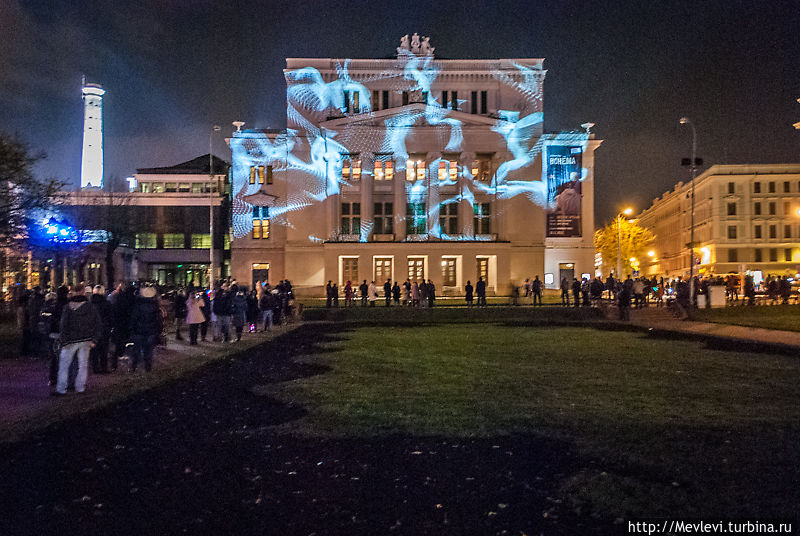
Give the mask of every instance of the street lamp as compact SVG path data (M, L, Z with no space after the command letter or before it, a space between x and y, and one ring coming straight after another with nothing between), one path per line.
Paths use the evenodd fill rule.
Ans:
M214 243L214 202L215 192L210 192L211 197L209 206L210 222L209 228L210 234L210 241L209 254L210 258L209 269L209 288L213 288L214 282L215 266ZM213 134L222 130L219 125L213 125L211 130L209 133L209 182L214 183L213 170Z
M690 271L689 275L690 301L690 307L692 306L694 299L694 232L695 193L695 180L697 167L696 150L696 130L692 121L687 117L682 117L679 121L680 124L690 126L692 130L692 151L690 164L691 174L691 198L690 221L690 241L689 245L690 253Z
M628 216L632 215L633 210L631 208L627 208L620 212L617 216L617 244L618 248L617 255L617 280L621 280L622 267L621 244L621 223L623 215Z

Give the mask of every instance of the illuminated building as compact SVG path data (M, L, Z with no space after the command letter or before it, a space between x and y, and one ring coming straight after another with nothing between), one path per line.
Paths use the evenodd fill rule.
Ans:
M53 262L41 269L53 272L39 279L74 282L82 280L92 284L106 283L106 243L110 237L121 241L113 256L115 280L149 280L166 286L207 285L211 243L210 224L210 210L214 210L214 252L216 264L223 267L222 275L227 277L229 260L229 227L220 222L228 221L229 207L225 197L228 181L229 163L213 157L213 173L209 173L209 155L204 155L174 166L138 169L134 176L135 188L132 192L108 192L91 189L64 193L58 208L58 219L75 228L70 237L54 249Z
M84 120L81 171L81 188L93 187L102 189L103 183L103 141L102 118L102 102L105 91L99 84L84 83L82 89L82 97L84 105Z
M536 275L554 289L562 278L594 273L593 152L601 144L587 130L547 134L543 129L543 59L436 60L427 37L403 37L395 59L288 59L284 74L287 85L287 130L239 130L229 140L232 152L232 276L243 282L289 278L300 292L319 294L327 281L347 282L432 279L441 293L463 293L464 284L484 276L492 293L507 294L510 287Z
M732 272L742 273L761 271L763 276L770 274L795 276L800 269L800 164L768 164L764 165L714 165L695 179L695 258L699 274L713 274L722 275ZM639 215L639 224L652 230L656 237L652 247L654 259L645 269L645 274L687 277L689 273L690 197L690 185L679 182L674 189L655 199L650 207Z

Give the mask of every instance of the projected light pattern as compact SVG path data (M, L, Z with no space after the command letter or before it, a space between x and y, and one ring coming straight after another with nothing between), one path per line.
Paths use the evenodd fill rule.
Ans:
M554 171L564 158L548 163L547 152L558 146L583 153L590 135L585 132L542 133L542 70L517 62L491 73L493 79L519 98L514 110L499 110L490 116L480 115L482 123L471 122L475 116L458 110L466 101L452 96L450 102L439 102L436 92L448 86L438 80L444 69L433 58L431 47L425 55L400 47L394 68L355 76L351 71L352 59L336 63L334 75L311 66L286 71L288 131L271 138L256 131L245 131L231 138L233 157L233 225L235 237L242 237L252 231L253 204L245 200L260 191L262 185L250 183L250 166L271 166L276 175L292 182L286 197L279 196L269 201L269 214L274 223L291 227L291 213L358 189L358 180L373 179L372 155L388 155L393 162L394 181L402 181L406 203L425 203L427 210L426 236L444 240L487 240L486 235L443 234L439 225L440 206L465 202L471 206L483 198L510 199L521 196L545 210L560 210L572 193L563 191L586 178L588 170L579 166L577 171ZM497 135L494 153L507 153L512 156L498 163L488 180L475 180L470 163L444 159L444 153L458 155L465 149L465 120L469 126L482 126ZM416 147L415 128L433 132L435 142L425 154L438 155L428 162L423 180L404 180L408 160L416 157L409 147ZM386 111L380 100L382 92L403 93L405 104ZM371 215L360 215L358 240L367 241L375 226ZM440 161L456 167L453 175L439 176ZM356 161L361 166L358 179L351 167L343 177L344 163ZM307 236L311 243L339 238L336 230L331 237ZM398 206L394 218L402 223L406 211ZM541 156L542 169L533 164ZM581 159L567 158L575 166ZM372 102L376 94L380 102Z

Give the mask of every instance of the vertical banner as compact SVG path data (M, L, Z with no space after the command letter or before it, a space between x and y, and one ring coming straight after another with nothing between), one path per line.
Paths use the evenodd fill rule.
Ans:
M581 163L582 148L573 146L548 145L546 161L547 189L547 237L581 237L581 230L582 196L581 187Z

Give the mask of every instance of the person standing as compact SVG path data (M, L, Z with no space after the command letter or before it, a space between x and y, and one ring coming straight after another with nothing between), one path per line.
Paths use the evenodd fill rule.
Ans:
M174 311L176 335L176 340L183 340L182 331L182 326L186 323L187 311L187 296L181 288L175 292L174 299Z
M400 287L397 282L396 280L392 288L392 294L393 300L395 305L400 305L400 299L401 291Z
M332 282L330 279L327 283L326 288L326 308L330 308L332 307L333 299L333 291Z
M158 342L163 329L162 317L156 289L150 285L141 289L135 300L130 317L130 332L134 344L130 367L130 372L135 372L140 361L144 362L145 372L152 371L152 365L154 348Z
M374 281L371 281L370 285L369 285L367 290L369 303L371 307L374 307L378 296L377 292L377 288Z
M354 291L350 280L347 280L344 288L345 306L347 308L352 307Z
M473 287L471 283L472 282L468 280L465 286L465 297L466 305L470 308L473 304Z
M105 295L105 288L101 285L96 285L93 290L91 301L101 320L101 335L95 346L90 353L90 359L93 372L104 374L109 373L108 362L109 343L112 329L112 308Z
M222 284L215 296L212 311L217 316L217 321L222 338L226 342L230 342L231 336L230 330L231 326L232 305L232 296L226 284Z
M208 329L211 319L211 300L209 294L210 291L201 291L201 299L202 303L201 308L204 318L204 320L200 326L200 333L202 342L206 342L207 338ZM212 337L213 339L213 332Z
M102 325L99 315L86 296L84 284L78 284L73 288L69 300L61 314L60 323L60 339L61 347L56 392L59 396L66 394L70 366L75 355L78 359L78 370L75 380L75 389L77 393L84 393L86 385L88 372L88 363L90 351L101 337Z
M561 296L562 305L569 307L570 303L569 295L570 285L566 277L563 277L560 284Z
M477 304L479 307L486 306L486 282L484 281L482 276L480 276L478 281L476 284Z
M361 303L361 306L365 306L367 305L368 295L368 286L365 279L359 287Z
M134 288L130 285L120 283L115 291L109 296L109 300L112 304L114 324L112 334L112 340L114 344L114 350L111 354L111 358L110 367L112 371L117 369L119 358L125 354L127 345L130 341L130 318L135 302Z
M333 304L334 308L338 308L339 306L339 288L336 282L334 282L332 286L332 292Z
M436 294L435 293L436 290L433 281L429 278L427 288L427 296L430 308L434 307Z
M189 326L189 331L190 345L197 345L198 333L200 327L206 320L203 311L203 307L204 303L202 297L203 292L190 292L189 297L186 302L187 314L186 321Z
M533 305L542 305L542 283L537 274L534 279L531 283L531 292L533 300Z
M418 307L420 304L420 289L417 281L415 281L411 288L411 303L412 307Z
M232 311L231 320L236 332L236 340L237 342L241 340L242 334L246 319L247 311L247 300L245 294L245 289L234 285L231 289L231 293L233 294L232 303Z
M572 281L571 286L573 297L574 307L580 307L581 284L577 278L573 278L573 283Z
M391 292L392 290L391 279L387 279L383 286L384 296L385 302L385 306L388 307L391 305Z

